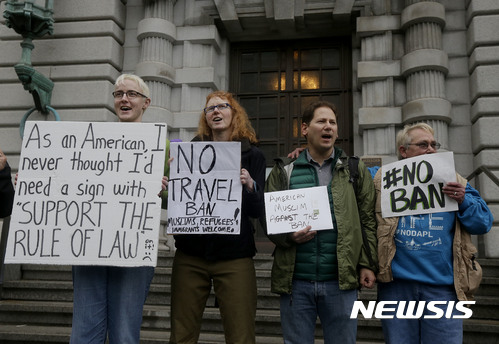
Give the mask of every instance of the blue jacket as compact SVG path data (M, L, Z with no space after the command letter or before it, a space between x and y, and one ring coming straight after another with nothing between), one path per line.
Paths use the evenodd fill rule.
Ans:
M473 294L478 288L482 278L482 270L476 259L477 248L472 243L471 234L484 234L490 230L493 220L492 214L486 204L476 191L468 185L466 179L457 174L457 181L466 187L465 199L459 207L456 217L452 246L453 283L458 299L462 301L473 300ZM377 276L377 281L386 283L393 281L392 262L396 254L395 233L400 217L383 217L381 211L381 183L382 174L379 170L374 179L377 197L376 204L376 216L378 224L378 242L379 272Z

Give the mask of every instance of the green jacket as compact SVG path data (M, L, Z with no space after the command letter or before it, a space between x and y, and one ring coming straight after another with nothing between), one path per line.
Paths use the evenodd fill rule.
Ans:
M338 272L339 287L343 290L355 289L359 287L359 271L362 266L377 273L377 257L376 222L374 210L375 200L375 191L373 182L369 172L363 163L359 161L358 202L352 185L349 181L350 176L346 156L341 156L334 167L331 188L331 192L338 233L337 246ZM271 279L271 288L272 292L281 294L285 293L290 294L292 290L292 281L295 267L296 249L296 243L290 239L290 234L280 234L276 235L268 235L269 239L275 243L274 260ZM294 164L290 158L279 158L266 181L265 192L288 190L288 173L290 174ZM365 231L372 255L374 266L369 263L369 258L363 245L361 224ZM304 151L298 159L304 159Z

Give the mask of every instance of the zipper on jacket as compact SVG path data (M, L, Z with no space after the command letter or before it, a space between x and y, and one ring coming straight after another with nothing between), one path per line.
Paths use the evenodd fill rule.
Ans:
M316 248L316 273L315 280L318 281L318 279L320 272L320 267L319 269L320 261L320 240L318 240L319 233L318 233L314 236L313 240L315 240Z
M477 271L476 265L475 262L475 254L472 254L471 261L473 270Z

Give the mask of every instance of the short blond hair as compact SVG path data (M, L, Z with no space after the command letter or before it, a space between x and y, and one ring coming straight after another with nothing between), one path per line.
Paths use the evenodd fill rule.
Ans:
M403 129L398 132L396 140L397 151L397 155L399 160L403 158L401 155L399 148L401 146L408 147L412 140L412 137L410 136L410 132L416 129L421 129L429 133L434 136L434 129L429 125L420 121L419 123L409 124L411 125L405 125Z
M136 90L143 94L148 98L150 98L150 92L149 88L145 82L142 78L136 75L132 74L121 74L117 79L115 83L115 86L117 86L124 83L125 80L130 80L136 82L140 90Z

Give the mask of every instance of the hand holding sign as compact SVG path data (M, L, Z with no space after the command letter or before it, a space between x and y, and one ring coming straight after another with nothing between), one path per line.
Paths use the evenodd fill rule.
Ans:
M299 244L305 243L313 239L318 231L312 231L311 228L313 228L309 225L303 229L293 233L290 236L292 240Z
M457 182L448 182L442 189L442 190L446 195L452 199L456 200L458 204L460 204L464 201L465 195L465 186Z

